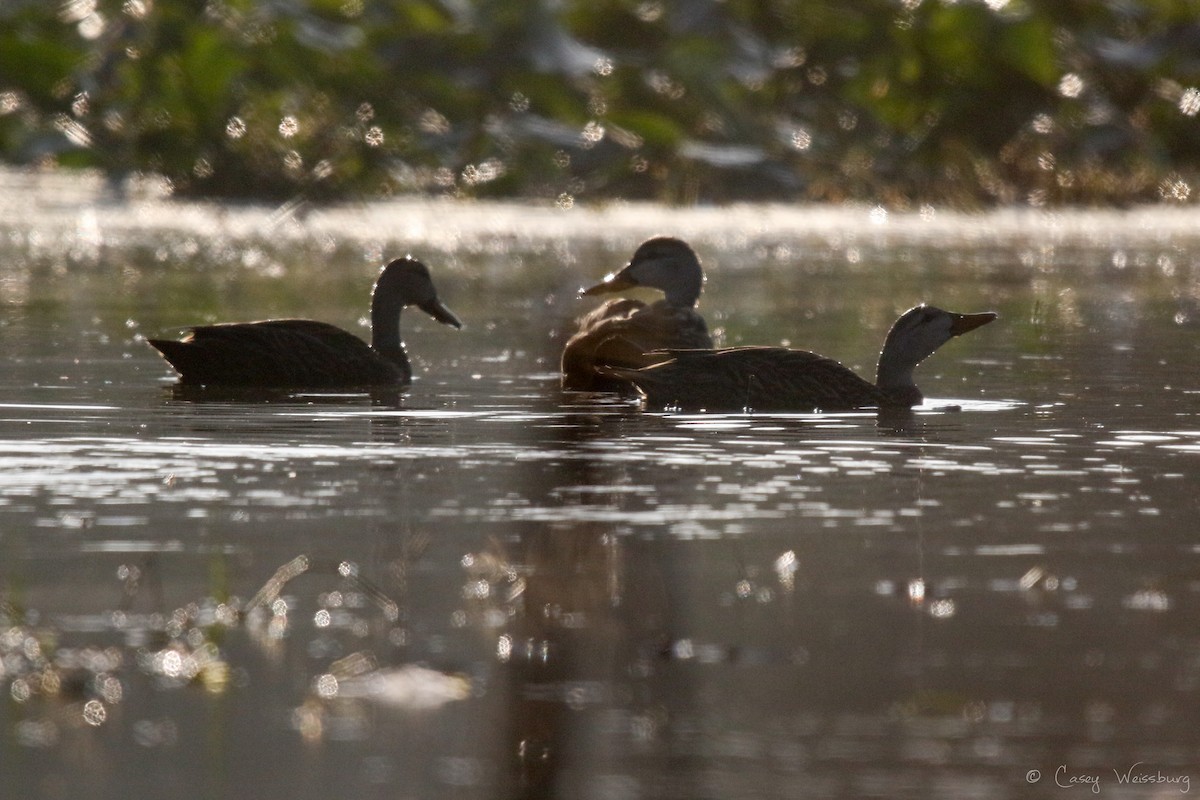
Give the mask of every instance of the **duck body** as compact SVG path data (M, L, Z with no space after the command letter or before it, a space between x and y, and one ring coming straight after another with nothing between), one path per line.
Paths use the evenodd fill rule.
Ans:
M643 368L660 362L666 358L663 351L693 348L710 348L712 343L705 320L693 309L674 306L663 300L648 304L632 299L621 299L607 302L580 320L580 330L565 345L562 360L563 387L570 390L620 392L633 390L632 384L627 380L601 373L601 367Z
M959 314L927 306L919 306L902 314L890 331L879 359L876 383L867 381L839 362L811 352L779 347L746 347L666 352L661 363L639 369L604 367L600 371L634 383L643 397L646 407L653 410L668 408L690 411L733 412L744 411L843 411L864 408L910 408L923 402L923 395L911 378L914 367L946 341L996 319L995 313Z
M411 382L412 371L399 331L400 312L406 305L416 305L438 321L460 329L462 323L438 298L427 267L414 259L408 257L391 262L381 272L372 295L372 344L332 324L304 319L286 319L193 326L182 340L151 339L147 341L179 372L181 384L233 387L287 388L323 388L401 385Z
M148 340L179 373L181 384L197 385L331 388L409 383L412 376L411 367L402 349L388 357L352 334L328 323L302 319L281 319L250 322L193 326L182 340Z
M629 380L601 371L607 367L637 369L659 363L667 357L661 351L694 348L712 348L712 341L706 322L696 309L704 280L702 267L694 251L683 241L670 237L654 237L641 244L626 267L606 277L602 282L582 291L583 295L597 295L641 286L663 290L665 297L652 303L630 298L610 300L579 318L576 332L565 344L561 360L562 387L569 390L592 391L634 391Z
M671 351L663 354L665 360L651 367L634 370L606 368L636 385L650 410L669 408L687 411L735 412L746 411L840 411L884 404L882 391L835 360L807 351L778 347L738 347L721 349Z

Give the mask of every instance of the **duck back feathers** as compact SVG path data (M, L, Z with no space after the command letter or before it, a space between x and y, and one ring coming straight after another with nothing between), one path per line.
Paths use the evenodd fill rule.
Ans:
M688 411L838 411L880 404L884 397L876 386L864 380L835 360L811 352L777 347L740 347L714 350L678 350L662 354L666 360L657 365L638 370L614 369L616 376L634 383L645 397L647 409L673 408Z
M411 380L411 368L403 349L388 356L374 350L359 338L333 325L317 321L288 319L196 326L181 340L150 339L149 343L180 373L180 383L194 385L308 387L319 388L402 383Z

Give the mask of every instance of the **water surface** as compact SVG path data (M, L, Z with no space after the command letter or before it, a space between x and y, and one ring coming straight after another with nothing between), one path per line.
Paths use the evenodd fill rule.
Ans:
M100 188L30 187L9 175L0 242L0 343L0 688L0 774L5 796L54 797L1060 797L1063 784L1116 797L1172 797L1200 775L1200 545L1195 474L1200 450L1200 230L1189 212L889 216L870 209L575 209L568 213L504 206L409 203L329 210L225 209L106 199ZM835 356L868 375L887 325L911 303L1000 312L1001 320L948 344L917 371L929 402L909 416L643 414L629 401L559 391L555 360L573 316L588 306L574 290L623 263L641 237L662 231L688 236L709 269L702 309L724 343L794 344ZM169 369L142 340L198 321L308 315L361 331L371 278L382 259L410 251L429 261L444 299L468 324L460 333L409 313L403 328L420 377L408 393L196 396L175 392Z

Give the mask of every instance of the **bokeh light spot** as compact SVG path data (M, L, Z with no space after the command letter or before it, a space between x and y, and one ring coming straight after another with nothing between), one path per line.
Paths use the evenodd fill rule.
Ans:
M1061 96L1068 98L1078 98L1085 88L1085 84L1082 78L1076 73L1066 73L1060 80L1058 86L1058 91Z
M280 122L278 128L280 135L285 138L291 138L297 134L299 130L299 123L296 117L289 115L283 118Z

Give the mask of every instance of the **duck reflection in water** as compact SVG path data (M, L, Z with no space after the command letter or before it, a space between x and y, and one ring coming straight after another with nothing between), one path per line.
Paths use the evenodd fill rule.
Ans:
M578 331L566 342L561 359L562 386L565 390L633 392L630 383L619 376L597 372L597 366L609 366L635 369L662 361L664 356L651 354L657 351L680 348L711 348L713 344L705 321L696 309L704 281L702 266L694 250L682 240L664 235L648 239L639 246L626 266L580 294L590 296L642 287L662 290L664 298L650 304L631 298L610 300L578 319Z
M439 322L461 329L462 321L440 301L427 266L410 256L392 261L381 270L372 293L371 310L372 340L370 346L350 333L330 324L306 319L287 319L194 326L182 340L151 339L147 341L179 372L181 384L190 385L265 389L290 388L334 388L408 385L413 373L400 333L400 314L405 307L415 305Z
M668 350L662 363L640 368L599 366L600 373L633 382L649 410L674 409L693 411L843 411L863 408L910 409L924 400L912 377L915 367L947 341L997 319L994 312L961 314L922 304L905 312L890 328L880 355L875 383L868 382L837 361L811 352L779 347L741 347L712 350Z

